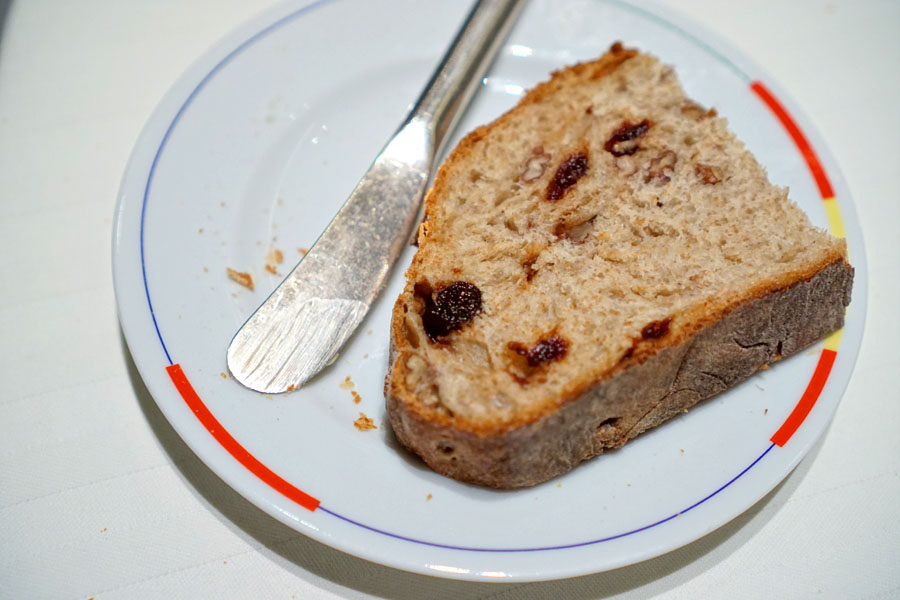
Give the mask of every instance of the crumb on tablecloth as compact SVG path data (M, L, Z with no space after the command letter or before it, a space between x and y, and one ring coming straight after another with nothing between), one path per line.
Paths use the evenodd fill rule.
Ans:
M351 378L351 376L347 375L341 384L340 382L339 387L342 389L351 389L354 387L354 383Z
M360 395L354 390L351 390L352 397L355 404L359 404L360 403L362 399Z

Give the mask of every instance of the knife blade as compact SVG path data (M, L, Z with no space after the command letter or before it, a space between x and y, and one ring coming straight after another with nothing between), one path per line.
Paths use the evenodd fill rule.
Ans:
M294 269L237 331L226 352L227 365L234 378L247 387L263 393L281 393L301 386L328 364L359 325L386 284L387 277L415 227L421 201L437 157L463 111L469 103L523 5L524 0L479 0L474 6L406 119L382 150L332 221Z

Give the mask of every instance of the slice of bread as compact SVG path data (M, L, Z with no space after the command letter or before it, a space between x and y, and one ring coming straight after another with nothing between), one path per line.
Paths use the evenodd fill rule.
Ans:
M581 461L615 447L841 327L853 280L844 242L814 227L783 189L770 184L762 167L727 129L725 121L685 97L672 69L649 56L616 45L600 59L564 69L526 95L513 110L466 136L441 167L427 199L416 254L393 312L391 367L386 382L387 411L397 438L437 472L468 482L501 488L533 485L570 470Z

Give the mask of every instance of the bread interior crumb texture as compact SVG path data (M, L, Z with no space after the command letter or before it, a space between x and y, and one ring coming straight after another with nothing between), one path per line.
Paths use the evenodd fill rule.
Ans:
M657 337L685 337L739 302L821 268L823 261L842 259L844 243L811 226L807 217L787 196L787 190L770 184L762 167L728 130L726 120L686 98L671 68L649 56L637 54L612 67L587 63L582 69L600 68L598 74L571 68L531 92L517 109L516 119L506 117L469 135L442 168L426 204L426 219L419 232L419 248L394 314L403 333L398 341L406 388L421 408L462 424L527 422L603 378ZM459 280L473 284L481 293L480 311L458 329L433 340L423 326L424 296ZM565 348L545 361L530 361L526 351L552 339ZM565 85L564 95L553 91Z

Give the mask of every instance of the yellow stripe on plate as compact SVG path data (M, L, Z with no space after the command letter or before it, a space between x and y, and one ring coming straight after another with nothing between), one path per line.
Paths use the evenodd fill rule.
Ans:
M830 231L832 235L838 238L846 238L846 235L839 205L834 197L825 198L824 202L827 218L828 218Z
M836 353L840 344L843 332L843 327L828 336L825 340L824 349L834 351Z

